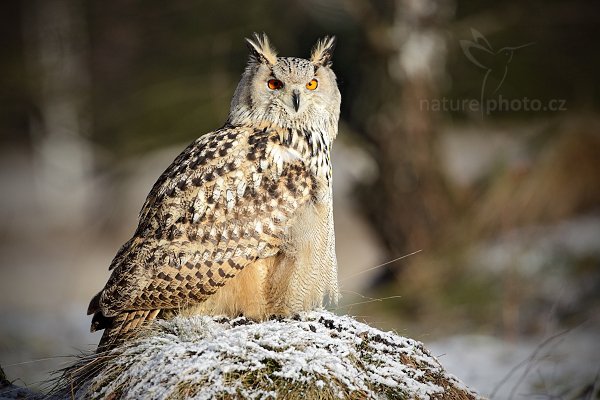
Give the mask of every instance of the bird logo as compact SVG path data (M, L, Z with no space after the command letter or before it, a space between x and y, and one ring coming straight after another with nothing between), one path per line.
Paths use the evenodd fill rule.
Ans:
M508 73L508 68L516 51L523 48L533 45L535 43L529 43L518 46L508 46L495 50L484 36L480 32L473 28L470 29L474 40L460 40L460 45L467 59L477 66L485 71L481 87L480 99L482 104L488 86L493 77L496 82L496 86L492 93L496 93L500 88L504 82Z

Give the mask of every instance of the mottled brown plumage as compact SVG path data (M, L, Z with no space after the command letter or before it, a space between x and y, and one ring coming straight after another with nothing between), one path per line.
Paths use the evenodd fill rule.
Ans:
M158 316L180 312L234 315L243 314L251 318L261 319L273 315L284 315L321 306L326 302L336 302L338 297L332 214L330 149L337 132L339 109L339 94L330 65L334 41L326 38L315 46L310 60L277 57L266 37L256 35L254 41L248 41L251 52L249 63L234 96L228 121L223 128L202 136L185 149L161 176L152 189L141 211L139 225L133 237L119 250L110 267L113 272L103 290L92 299L87 313L94 314L92 330L105 329L100 348L126 338L135 330ZM283 86L273 91L267 83L273 79L279 80ZM310 80L318 80L318 89L307 89Z

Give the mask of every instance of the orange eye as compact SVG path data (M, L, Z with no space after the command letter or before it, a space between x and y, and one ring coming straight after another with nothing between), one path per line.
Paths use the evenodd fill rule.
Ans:
M311 81L306 84L306 88L310 90L315 90L318 86L318 81L316 79L312 79Z
M274 79L270 79L267 83L269 89L274 90L278 90L282 88L283 88L284 84L280 80Z

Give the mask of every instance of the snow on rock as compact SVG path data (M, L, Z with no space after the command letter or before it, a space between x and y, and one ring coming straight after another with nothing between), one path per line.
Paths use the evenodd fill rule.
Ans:
M346 316L338 316L326 311L314 311L289 319L280 319L257 323L241 317L234 319L204 316L178 317L169 321L158 321L153 328L127 344L103 354L86 355L76 364L66 370L59 381L65 397L73 398L172 399L250 398L255 399L279 398L326 399L349 398L441 399L476 399L480 397L454 377L446 373L439 363L419 342L373 328Z

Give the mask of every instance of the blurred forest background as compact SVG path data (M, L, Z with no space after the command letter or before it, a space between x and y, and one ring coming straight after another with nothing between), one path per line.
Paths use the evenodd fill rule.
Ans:
M449 370L491 398L598 398L600 362L600 150L600 8L596 1L586 1L320 0L230 2L130 0L115 1L23 0L0 5L0 362L9 377L39 388L50 371L69 360L62 357L93 347L100 335L88 333L87 302L105 283L111 258L134 230L138 212L155 179L191 140L224 124L232 95L247 59L244 37L266 31L281 55L306 57L318 37L334 33L339 41L333 61L343 99L340 132L334 148L335 223L343 300L336 311L425 342ZM417 254L380 266L385 263L420 250Z

